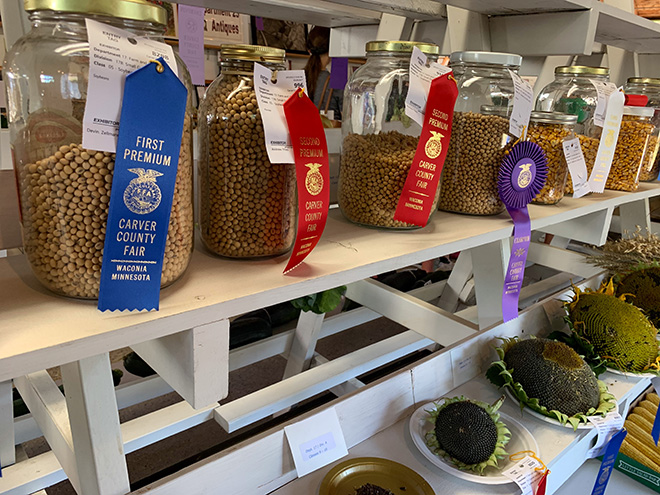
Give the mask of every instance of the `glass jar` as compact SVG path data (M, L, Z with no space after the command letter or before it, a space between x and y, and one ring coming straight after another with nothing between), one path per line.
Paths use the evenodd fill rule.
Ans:
M555 79L541 90L536 100L535 109L539 111L546 111L563 113L577 116L575 131L579 139L587 168L589 175L594 166L602 128L594 124L594 115L597 105L598 97L596 88L591 81L602 82L609 82L610 69L603 67L575 66L561 66L555 68ZM566 184L565 193L573 194L573 184L569 175Z
M578 116L552 112L542 112L536 111L531 113L529 128L527 135L529 140L539 145L546 154L547 160L548 173L545 185L533 201L536 204L545 204L552 205L558 203L564 196L565 185L568 175L568 168L564 154L563 143L570 136L574 136L573 131Z
M393 220L394 215L409 171L413 160L422 128L405 114L405 103L409 82L409 68L412 49L416 46L433 61L437 60L439 49L438 45L403 41L379 41L366 43L367 62L353 73L344 92L342 135L338 198L338 202L344 216L351 221L364 226L397 229L412 229L420 227ZM438 192L436 188L434 201L432 212L437 208Z
M627 191L635 191L638 187L640 173L645 154L648 149L649 140L656 130L652 122L654 108L642 107L624 106L623 115L619 134L611 167L605 187L609 189Z
M660 132L660 78L641 78L635 77L628 79L623 91L628 94L637 94L646 95L648 99L647 107L654 108L654 115L652 121L655 127L655 131L649 139L649 141L640 173L639 181L655 181L658 177L660 170L660 153L658 153L660 146L660 140L658 136Z
M200 142L199 173L200 224L202 238L207 248L218 255L235 258L251 258L280 255L290 250L294 242L297 222L297 198L295 164L271 164L268 158L261 116L257 102L253 82L255 61L273 70L284 70L285 50L266 47L246 45L222 45L221 50L221 73L208 88L199 108L199 138Z
M163 8L138 0L115 0L111 2L72 2L65 0L25 0L25 6L32 24L32 30L17 41L8 53L3 68L8 97L9 129L19 196L24 249L33 271L44 286L61 295L90 299L98 298L105 232L115 155L82 148L82 122L88 88L89 54L85 17L128 30L142 37L161 38L165 30L167 15ZM162 273L161 286L168 286L183 274L192 255L194 231L193 225L192 83L184 63L177 58L180 76L188 91L188 101Z
M513 104L514 88L508 69L517 72L522 61L521 55L502 53L480 52L453 52L450 57L450 63L458 83L459 94L454 111L451 138L442 173L439 208L446 211L477 215L493 215L503 212L505 207L499 197L497 182L501 163L513 140L509 133L509 116Z

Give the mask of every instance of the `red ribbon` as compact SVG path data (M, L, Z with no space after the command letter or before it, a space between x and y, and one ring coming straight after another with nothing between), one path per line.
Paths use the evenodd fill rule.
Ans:
M301 88L291 96L283 105L294 152L297 181L299 215L297 235L290 260L284 270L285 274L301 264L318 243L326 223L329 205L329 189L330 185L328 153L324 130L317 108Z
M546 469L545 473L544 473L539 481L539 482L535 495L545 495L546 491L547 478L550 472L550 471Z
M451 137L453 110L458 94L457 84L452 74L448 73L434 79L431 84L424 119L424 123L415 155L404 185L394 217L395 220L423 227L427 224L431 214L439 180Z

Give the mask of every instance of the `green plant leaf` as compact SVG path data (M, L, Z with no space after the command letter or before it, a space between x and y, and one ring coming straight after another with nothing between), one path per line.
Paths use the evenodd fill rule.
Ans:
M292 305L297 309L307 312L312 312L318 314L324 314L333 310L341 303L341 299L346 291L346 286L342 286L331 289L318 293L291 300Z

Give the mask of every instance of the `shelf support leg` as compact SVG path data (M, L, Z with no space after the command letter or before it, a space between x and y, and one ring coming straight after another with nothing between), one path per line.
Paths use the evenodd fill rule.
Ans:
M439 300L438 307L451 313L455 312L458 306L459 296L467 283L471 279L473 275L472 259L470 250L466 250L461 252L452 270Z
M619 211L621 222L621 233L624 238L629 238L637 229L637 227L641 227L642 233L651 232L650 208L648 198L636 201L619 205Z
M474 275L479 327L483 329L502 321L502 293L504 281L504 274L508 260L510 247L508 238L477 247L471 249Z
M129 492L130 488L121 432L116 398L113 384L109 354L105 353L66 364L61 367L77 473L79 478L79 488L82 495L122 495Z
M300 314L291 346L288 353L287 364L282 378L286 379L310 368L317 342L320 335L325 314L317 314L310 311L302 311Z
M5 467L15 463L15 437L13 411L12 382L13 381L9 380L4 382L0 382L0 466Z

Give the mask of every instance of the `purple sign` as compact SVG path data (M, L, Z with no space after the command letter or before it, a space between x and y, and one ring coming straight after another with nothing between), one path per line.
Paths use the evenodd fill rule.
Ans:
M263 18L261 17L255 17L255 25L257 30L260 31L264 31L264 27Z
M204 8L179 4L178 7L178 25L179 47L179 54L185 63L190 73L193 85L205 86L204 67Z
M332 70L330 76L329 85L330 89L343 90L348 80L348 58L342 57L332 57Z
M513 242L510 259L505 276L502 299L502 312L504 322L509 321L518 317L518 306L519 296L523 281L526 260L531 237L531 222L528 211L527 206L536 196L544 186L547 174L547 159L545 154L539 146L529 141L524 141L514 145L501 164L498 180L498 188L500 196L506 207L514 223Z

